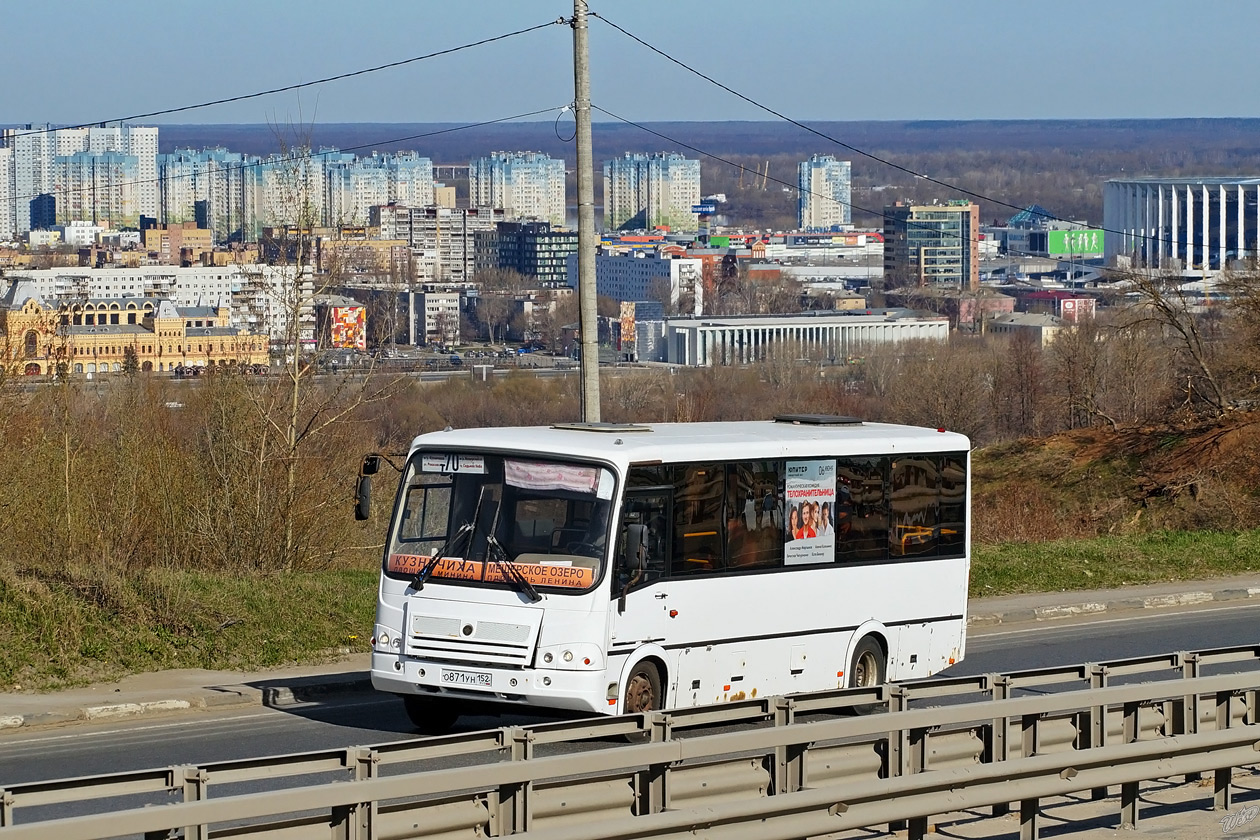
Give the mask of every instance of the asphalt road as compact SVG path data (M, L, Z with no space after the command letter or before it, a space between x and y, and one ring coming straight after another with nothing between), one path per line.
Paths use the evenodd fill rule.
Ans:
M152 721L81 725L71 728L0 736L0 786L34 781L183 764L203 764L243 758L383 743L415 737L399 701L391 697L367 694L281 708L253 708L227 712L189 714ZM1111 660L1181 650L1212 648L1260 642L1260 604L1194 609L1078 623L985 628L971 632L966 659L945 674L967 675ZM472 717L460 721L462 731L539 722L543 717ZM580 745L558 745L550 749L586 749Z

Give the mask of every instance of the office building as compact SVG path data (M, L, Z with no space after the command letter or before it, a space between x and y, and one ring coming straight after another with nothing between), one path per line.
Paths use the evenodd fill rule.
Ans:
M838 230L851 224L851 162L839 160L829 155L814 155L807 161L801 162L798 167L798 228L803 231L825 231Z
M703 310L703 260L699 258L667 258L654 253L639 253L627 256L602 254L596 255L596 293L618 302L659 301L668 302L672 310L698 316ZM575 252L567 258L569 287L577 289L578 256Z
M568 256L578 251L578 235L576 231L554 230L548 222L503 222L496 224L494 231L477 232L477 270L498 268L514 270L525 276L536 278L538 285L545 288L567 283L568 271L567 264Z
M469 166L470 205L502 208L509 220L518 219L541 220L560 227L565 223L565 162L537 152L493 152L490 156L472 160Z
M687 159L675 153L635 154L627 153L622 157L604 163L605 230L629 230L665 227L695 231L698 227L698 217L692 210L701 201L700 161Z
M663 326L663 361L673 364L699 366L743 365L777 357L818 362L825 360L840 360L862 355L872 346L911 340L948 340L950 323L945 317L918 318L905 309L866 314L859 313L818 312L784 315L728 317L708 317L701 319L667 319Z
M884 208L884 274L886 287L917 286L940 286L972 290L979 288L979 260L978 256L979 206L965 200L954 200L943 204L919 205L900 203Z
M1136 267L1173 270L1212 271L1229 267L1230 261L1260 256L1260 177L1184 177L1120 179L1106 181L1104 188L1103 228L1109 233L1104 244L1104 257L1108 265L1123 259Z

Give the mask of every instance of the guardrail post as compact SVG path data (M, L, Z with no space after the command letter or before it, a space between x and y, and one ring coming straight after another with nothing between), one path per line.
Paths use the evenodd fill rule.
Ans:
M887 767L886 778L890 779L910 774L909 764L910 760L907 732L903 729L889 731L887 739ZM887 706L890 715L908 709L908 693L904 687L896 685L888 685L883 688L887 693ZM889 822L888 829L890 833L904 830L906 826L904 819Z
M532 781L516 784L504 785L498 792L498 805L497 836L504 836L528 831L531 811L529 799L532 792ZM528 761L533 755L533 733L522 727L511 727L502 729L502 741L511 761Z
M1214 810L1227 811L1232 807L1232 781L1233 767L1217 768L1214 773ZM1222 691L1216 694L1216 727L1218 731L1230 728L1232 723L1231 716L1231 708L1232 692Z
M1088 748L1104 747L1107 742L1107 709L1105 705L1096 705L1090 709L1090 722ZM1108 668L1104 665L1089 665L1090 689L1101 689L1108 686ZM1091 789L1091 799L1095 801L1106 799L1108 795L1108 789L1105 785Z
M1139 816L1139 782L1126 782L1121 785L1121 828L1136 829ZM1139 717L1139 704L1135 702L1124 703L1123 710L1123 743L1129 744L1137 742L1140 736Z
M373 801L334 808L332 815L332 836L338 840L371 840L375 835L377 803ZM347 747L343 763L350 771L354 781L362 781L376 778L379 757L375 750L365 747Z
M1020 800L1020 840L1038 840L1040 828L1039 798L1032 798ZM1039 747L1039 728L1040 714L1026 714L1021 717L1021 759L1027 759L1037 754Z
M0 827L7 827L13 825L13 811L14 801L13 794L9 791L4 789L0 789Z
M988 727L988 736L985 740L986 762L1004 762L1010 758L1010 722L1008 717L993 718ZM1010 700L1011 692L1011 679L1004 675L992 675L987 679L992 701ZM1010 811L1009 803L999 803L992 806L992 815L997 817L1006 815Z
M669 764L655 764L644 768L638 775L638 801L636 810L638 815L661 813L669 808ZM672 718L661 712L645 713L644 725L649 734L650 741L654 743L668 741L672 736Z
M202 768L193 766L181 767L183 800L186 803L206 800L207 796L208 774ZM208 825L186 826L184 832L184 840L208 840L209 834Z
M775 794L789 793L799 791L805 786L804 771L804 757L808 744L784 744L774 748L774 768L773 773ZM772 701L771 713L776 727L790 726L794 721L795 702L791 698L775 697Z
M928 751L927 747L928 735L928 730L924 728L911 729L909 740L910 766L912 773L921 773L928 769ZM928 833L929 817L913 817L908 820L907 835L907 840L923 840Z
M1199 696L1192 692L1183 697L1181 708L1180 734L1195 735L1199 732L1200 709ZM1194 679L1199 677L1201 672L1201 656L1197 653L1182 653L1180 657L1181 661L1183 679ZM1189 783L1199 781L1203 774L1196 772L1185 775L1185 781Z

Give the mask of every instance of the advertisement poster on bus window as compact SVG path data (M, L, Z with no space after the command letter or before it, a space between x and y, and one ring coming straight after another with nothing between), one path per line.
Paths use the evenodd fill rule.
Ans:
M785 491L785 565L833 562L835 557L834 513L836 493L836 464L834 460L811 460L807 461L787 461Z

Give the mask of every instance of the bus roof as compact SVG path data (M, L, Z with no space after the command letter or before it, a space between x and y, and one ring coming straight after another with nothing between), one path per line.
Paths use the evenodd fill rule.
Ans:
M605 460L624 467L631 464L786 458L970 450L969 439L961 434L928 428L868 422L820 423L795 423L771 420L757 421L639 424L629 425L605 424L589 427L578 424L551 426L476 428L434 432L417 437L412 445L445 450L482 451Z

